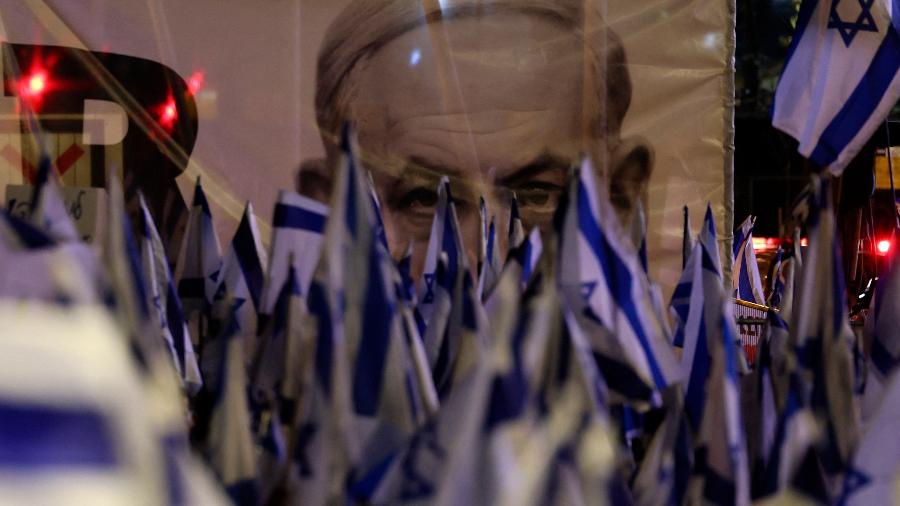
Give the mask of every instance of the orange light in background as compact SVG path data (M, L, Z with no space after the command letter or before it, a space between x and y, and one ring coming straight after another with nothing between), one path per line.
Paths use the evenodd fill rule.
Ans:
M766 239L761 237L754 237L752 238L753 248L755 250L759 250L766 249Z
M772 237L753 237L753 246L754 250L773 250L777 248L780 244L780 239Z
M800 246L803 247L808 247L808 238L801 238L800 242Z
M892 245L890 240L883 239L876 243L876 250L878 254L883 256L887 254L891 249Z

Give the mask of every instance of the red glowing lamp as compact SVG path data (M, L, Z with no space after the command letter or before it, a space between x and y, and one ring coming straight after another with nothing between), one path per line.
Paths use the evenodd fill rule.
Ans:
M876 250L878 254L883 256L888 254L890 252L892 245L891 241L886 239L881 239L876 244Z
M172 130L178 119L178 110L174 98L170 96L166 101L157 108L156 113L159 124L168 131Z

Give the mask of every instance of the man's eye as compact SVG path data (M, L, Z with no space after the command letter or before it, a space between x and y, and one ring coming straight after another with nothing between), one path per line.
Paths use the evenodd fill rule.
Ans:
M540 212L546 211L551 212L556 208L562 188L560 186L550 183L535 182L527 184L522 187L516 189L516 196L520 206Z
M399 200L398 205L399 209L419 213L433 213L435 207L437 203L438 197L436 190L420 187L403 194Z

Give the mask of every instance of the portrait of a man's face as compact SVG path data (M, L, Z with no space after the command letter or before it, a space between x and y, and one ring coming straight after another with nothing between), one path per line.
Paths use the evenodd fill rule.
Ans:
M499 238L505 238L512 194L516 196L525 228L548 226L563 191L570 168L591 156L623 222L628 223L651 175L652 151L640 138L622 136L621 127L632 98L624 50L618 36L604 25L598 5L580 0L547 2L538 0L429 2L406 0L370 0L352 3L329 26L319 53L316 87L316 117L327 155L325 162L306 164L300 175L300 191L326 201L337 153L337 140L342 124L349 123L357 136L363 164L371 173L380 199L392 252L397 255L413 244L413 274L420 273L437 200L436 189L440 176L448 175L471 265L475 265L479 216L479 196L486 200L489 214L497 220Z

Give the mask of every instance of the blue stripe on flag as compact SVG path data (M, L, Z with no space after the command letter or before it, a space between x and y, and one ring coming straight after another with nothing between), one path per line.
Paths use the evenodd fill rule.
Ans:
M102 414L86 407L61 407L0 401L0 468L6 473L53 467L93 467L112 468L118 464L112 431Z
M315 371L326 397L330 397L332 359L333 350L331 316L326 294L322 286L314 280L310 285L308 297L308 307L310 314L314 316L317 324L315 355Z
M353 382L353 399L356 412L363 415L375 415L378 410L386 360L390 344L391 326L394 309L387 296L387 291L381 275L382 270L379 264L380 256L373 242L369 263L369 278L365 296L363 320L359 346L357 353ZM347 200L353 200L352 196Z
M259 303L264 281L264 276L253 233L250 224L245 214L245 216L240 223L232 245L246 284L255 308L259 309ZM276 216L277 214L277 204L276 206Z
M278 202L275 207L273 219L273 227L278 228L287 228L305 230L317 233L324 233L326 217L319 214L299 207L286 205Z
M709 355L706 331L705 315L701 315L696 346L685 398L685 410L694 429L699 430L702 418L706 395L706 382L709 375L711 359Z
M898 359L894 357L877 337L872 342L870 356L874 365L883 376L888 376L893 369L898 364Z
M841 153L869 120L882 99L900 68L900 34L894 30L887 30L887 34L875 54L866 72L848 99L820 136L819 141L809 158L821 166L826 166L834 162Z
M668 385L660 369L631 298L632 277L626 265L618 256L595 221L589 206L590 198L583 184L579 184L578 207L578 217L579 227L586 236L596 240L586 240L603 270L608 289L612 292L613 300L617 301L632 328L645 354L655 384L659 389Z

